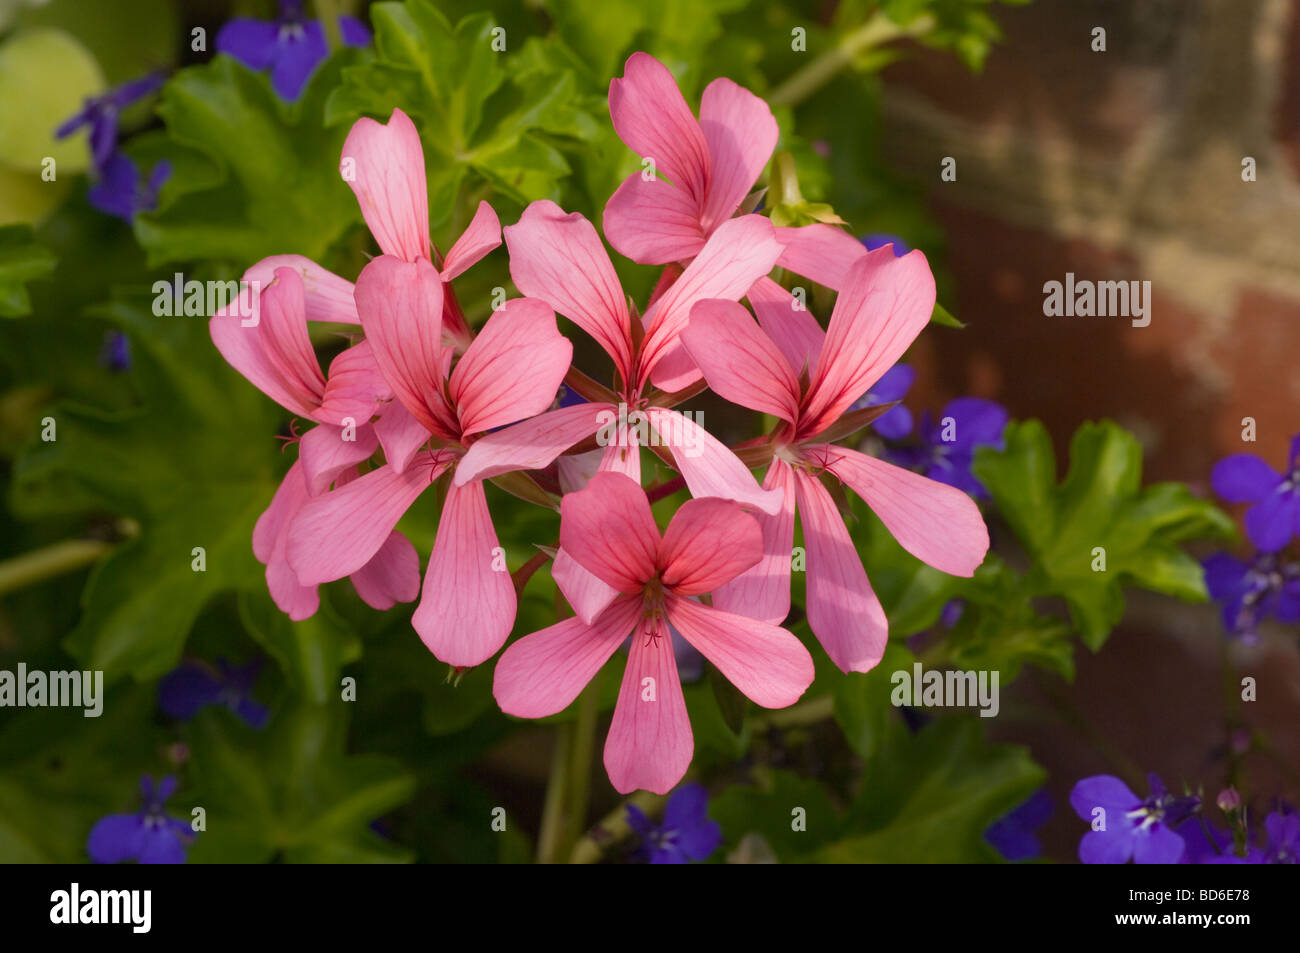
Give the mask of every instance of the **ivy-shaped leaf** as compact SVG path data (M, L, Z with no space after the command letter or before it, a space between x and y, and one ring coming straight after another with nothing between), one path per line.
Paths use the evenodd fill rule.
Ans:
M300 100L288 106L276 97L267 78L222 54L209 63L179 71L165 86L159 112L167 126L174 172L162 190L159 210L136 217L135 232L151 264L196 259L228 261L242 267L268 255L294 253L317 259L361 216L355 198L339 172L339 158L348 127L324 126L325 97L338 81L340 67L362 55L358 50L344 49L317 69ZM207 164L186 159L193 151L202 154ZM215 179L207 165L216 166Z
M252 525L274 494L276 453L266 435L275 431L275 407L236 376L211 345L203 318L156 317L144 308L118 302L93 311L121 326L129 335L141 404L118 412L69 403L51 408L56 439L36 444L16 463L13 505L22 517L105 510L138 522L139 534L121 545L93 571L82 597L83 616L65 646L86 667L103 670L109 682L128 673L142 679L160 676L174 666L197 614L212 596L224 590L265 587L263 571L251 552ZM203 548L202 563L196 562L195 548Z
M1229 539L1236 533L1230 518L1210 502L1194 497L1185 485L1170 483L1141 488L1141 449L1134 435L1110 421L1084 424L1072 438L1070 471L1058 487L1051 439L1042 424L1033 420L1007 426L1005 449L979 448L973 468L974 475L988 488L999 509L1035 561L1031 578L1039 595L1056 594L1064 598L1085 643L1096 651L1124 612L1123 584L1136 585L1196 603L1207 599L1201 565L1177 545L1190 539Z

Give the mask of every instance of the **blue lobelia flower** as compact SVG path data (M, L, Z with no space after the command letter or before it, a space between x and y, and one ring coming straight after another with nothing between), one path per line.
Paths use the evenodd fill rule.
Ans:
M851 410L856 410L879 404L902 400L915 379L915 368L899 362L889 369L872 387L870 391L852 405ZM912 433L913 419L910 409L900 404L874 420L871 426L884 438L894 440L902 439Z
M1052 803L1046 789L1040 789L1026 801L990 826L985 832L984 837L1007 861L1018 861L1038 858L1042 851L1041 844L1034 830L1044 824L1052 814Z
M90 831L86 850L94 863L111 864L131 860L144 864L179 864L185 862L187 849L195 835L189 822L166 815L163 805L176 788L176 779L170 776L164 777L155 791L151 777L142 776L140 787L143 806L138 813L114 814L101 818Z
M252 698L252 690L261 666L260 660L244 666L234 666L221 659L216 669L198 660L187 660L161 680L159 687L159 704L166 714L176 719L187 720L203 708L212 705L223 705L252 727L258 729L264 726L268 717L268 710Z
M655 826L637 806L628 804L628 821L630 826L643 840L638 855L648 858L651 864L682 864L706 859L721 844L722 833L719 825L707 817L707 790L701 785L690 783L680 786L669 798L662 823Z
M139 169L134 161L120 151L111 156L99 180L88 192L88 199L91 205L101 211L130 223L139 212L152 210L156 205L159 191L170 175L172 165L166 160L161 160L152 168L147 183L142 183Z
M322 23L304 16L302 0L280 0L280 17L273 22L241 17L232 19L220 31L216 39L216 50L231 56L253 70L260 71L270 69L273 88L281 99L291 102L298 98L314 70L329 53ZM368 45L371 39L370 32L362 22L352 17L342 16L338 20L341 36L345 45L360 47Z
M1246 862L1266 864L1300 864L1300 814L1274 812L1269 814L1265 821L1267 840L1263 848L1251 849Z
M1090 829L1079 842L1079 858L1085 864L1122 864L1131 859L1138 864L1171 864L1180 862L1186 849L1183 837L1173 828L1189 818L1199 807L1200 801L1196 796L1176 797L1170 794L1155 774L1147 776L1151 793L1146 799L1139 798L1118 777L1103 775L1086 778L1076 784L1070 795L1070 803L1080 818L1091 823L1102 821L1104 829ZM1105 814L1093 815L1099 807Z
M1288 471L1282 476L1258 456L1246 453L1234 454L1218 462L1212 471L1211 480L1215 492L1228 503L1255 503L1246 513L1245 524L1248 537L1260 551L1274 552L1283 548L1294 534L1300 534L1300 434L1291 441Z
M88 126L93 166L102 176L116 153L118 125L118 116L123 109L157 90L165 82L166 76L161 72L155 72L141 78L127 82L101 95L85 99L81 110L57 128L55 134L57 138L65 138L84 126Z
M1182 860L1183 864L1208 864L1239 863L1244 862L1233 855L1234 840L1231 833L1216 828L1207 821L1204 825L1190 822L1182 826L1178 832L1184 841L1185 849Z
M129 339L125 333L117 330L110 330L105 332L99 356L99 363L110 371L121 373L131 369L131 355Z
M897 236L886 233L872 233L861 237L860 242L870 251L892 244L895 257L902 257L911 251L910 247Z
M977 498L987 497L987 492L971 472L975 448L986 445L1001 449L1004 444L1003 432L1009 416L1005 408L993 401L977 398L959 398L947 403L936 424L927 412L918 431L921 441L919 446L897 448L889 452L890 458L902 465L921 470L929 478L958 488Z
M1277 553L1259 552L1247 563L1226 553L1217 553L1203 561L1206 585L1212 599L1221 605L1223 622L1231 637L1250 643L1256 641L1259 623L1272 616L1285 623L1300 623L1300 564L1284 562Z

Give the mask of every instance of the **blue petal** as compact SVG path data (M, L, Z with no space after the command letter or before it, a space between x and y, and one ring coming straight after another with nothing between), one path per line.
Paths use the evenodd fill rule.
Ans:
M1033 859L1041 855L1041 842L1031 831L1006 818L991 826L985 833L985 838L1006 860L1014 862Z
M267 69L276 57L279 28L276 23L246 18L231 19L220 31L216 39L216 50L231 56L253 70L260 71Z
M862 237L861 243L870 251L892 244L895 257L900 257L906 254L912 249L898 237L887 233L872 233Z
M686 857L673 847L662 847L654 851L651 857L650 864L684 864L688 862Z
M1127 826L1113 826L1104 831L1089 830L1081 839L1078 851L1080 861L1085 864L1122 864L1128 861L1133 851L1132 828Z
M1281 478L1269 465L1253 454L1240 453L1232 455L1218 462L1212 470L1211 481L1215 493L1227 502L1234 503L1258 501L1266 496L1281 482Z
M1081 819L1091 822L1093 818L1092 812L1095 807L1103 807L1107 813L1107 822L1111 827L1115 827L1113 815L1117 813L1121 814L1136 807L1141 803L1141 799L1131 791L1123 781L1116 777L1108 775L1100 775L1083 779L1076 783L1069 797L1070 804Z
M694 827L680 830L675 844L688 859L699 861L708 858L722 843L722 834L720 826L717 822L709 820Z
M910 434L913 426L913 418L911 412L906 406L898 405L888 411L873 422L872 426L882 437L892 440L901 440Z
M1135 830L1132 836L1134 864L1175 864L1181 860L1185 851L1185 845L1182 837L1164 824L1157 824L1149 828Z
M280 41L272 76L272 85L279 96L286 101L294 101L300 96L309 78L319 63L326 58L328 51L321 25L315 20L303 24L303 34L290 36Z
M233 707L234 713L253 729L261 729L267 722L269 715L268 709L250 698L243 697Z
M158 785L155 796L158 803L166 802L176 790L178 782L175 776L168 775L164 777Z
M1203 562L1206 586L1212 599L1219 602L1239 597L1243 587L1248 569L1244 563L1226 553L1215 553Z
M657 828L639 808L629 803L627 807L628 819L628 823L632 830L644 837L648 836L657 829Z
M90 204L98 210L128 222L132 221L136 208L136 193L139 177L138 170L134 162L121 153L115 153L102 171L101 179L86 193Z
M142 840L142 847L137 860L142 864L184 864L186 859L186 846L168 824L145 831Z
M206 666L192 662L186 662L165 677L159 684L159 706L170 717L181 720L188 720L204 707L216 703L221 697L222 685Z
M1009 415L1005 408L993 401L969 397L955 399L947 404L940 417L951 417L955 423L954 441L945 445L968 450L981 445L991 445L1001 447L1003 434Z
M94 863L113 864L137 858L143 846L144 826L142 816L138 813L109 815L100 819L93 827L87 840L87 852Z
M870 389L870 394L875 398L874 403L884 403L902 399L913 384L916 374L915 368L905 363L897 363L888 370Z
M1296 519L1295 508L1297 498L1295 492L1272 492L1246 513L1245 522L1247 536L1258 549L1265 552L1275 552L1283 548L1290 540Z
M55 137L59 139L66 138L78 129L92 121L92 111L89 104L57 127L55 131Z
M369 45L372 37L370 31L362 21L350 16L341 16L338 20L342 39L345 45L356 47L363 47Z
M695 826L707 819L707 791L701 784L689 783L679 787L670 797L664 814L663 829L670 831L682 831Z
M166 74L161 71L156 71L138 79L129 81L119 86L110 93L107 98L117 109L122 109L147 96L161 87L166 82Z
M92 120L89 140L94 168L102 174L112 161L117 143L117 125L116 114L109 112L100 112Z

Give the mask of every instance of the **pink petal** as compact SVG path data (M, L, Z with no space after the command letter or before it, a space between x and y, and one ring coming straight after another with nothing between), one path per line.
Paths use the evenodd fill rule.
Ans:
M379 410L382 401L390 400L393 396L392 390L383 377L369 341L363 340L339 353L330 364L323 400L314 416L318 421L345 426L348 417L356 426L368 422Z
M585 487L593 475L600 470L602 461L606 454L606 450L598 449L577 454L563 455L556 460L557 473L562 493L574 492Z
M525 636L508 647L495 666L493 693L502 711L515 717L538 718L555 714L567 707L605 664L636 623L641 607L640 598L624 597L616 602L590 626L576 616Z
M560 545L573 559L604 582L623 593L637 592L654 575L660 538L646 495L640 486L622 474L602 472L595 475L584 489L564 496L561 502Z
M308 321L343 323L356 325L360 323L353 296L354 288L353 283L325 269L313 261L301 255L287 254L266 257L247 269L242 278L259 291L269 286L277 270L285 267L293 269L300 277L303 285L305 314Z
M348 181L357 198L363 216L383 253L408 262L431 259L426 175L423 151L418 132L408 116L395 108L388 123L383 125L369 118L361 118L354 124L343 146L341 164L345 179L349 178L349 165L354 173Z
M461 434L479 433L537 415L552 404L572 360L572 344L559 333L553 311L544 301L534 298L515 298L491 315L457 364L450 379L449 392L459 417Z
M624 419L613 424L614 412L611 408L608 418L615 428L614 438L605 444L599 470L605 472L619 473L629 478L639 486L641 482L641 462L640 445L636 428L628 424L636 421L630 414ZM598 430L596 442L601 443L604 434ZM602 422L602 431L606 427Z
M703 373L684 346L679 336L677 340L669 342L660 353L652 371L650 379L652 384L667 393L683 390L702 380Z
M310 617L319 609L318 587L303 585L286 561L286 544L288 527L309 497L301 463L295 462L281 482L268 509L262 514L254 528L253 541L255 556L267 565L265 575L270 595L277 606L296 621Z
M547 466L566 450L595 433L599 427L598 416L603 410L612 410L611 405L583 403L557 409L483 436L473 442L457 467L453 481L457 486L514 470L540 469Z
M730 582L716 589L713 594L713 605L718 608L775 624L781 623L789 614L796 491L791 467L779 458L773 458L763 484L764 488L783 491L782 506L776 515L755 514L763 531L763 554L759 563Z
M512 278L522 295L542 299L587 332L610 355L624 380L629 380L631 365L630 319L622 286L592 224L578 213L566 214L555 203L545 200L530 203L517 224L504 228Z
M370 457L378 447L379 443L373 427L367 422L350 430L354 439L347 440L348 429L327 424L321 424L304 434L299 443L300 458L311 495L316 496L325 491L342 471L355 466Z
M692 259L705 245L705 236L700 223L700 209L688 192L658 178L646 181L638 171L627 177L606 204L601 222L607 240L621 255L641 264L659 265Z
M517 606L515 589L489 513L482 483L476 481L463 486L449 486L433 550L426 570L421 601L411 621L427 648L440 660L454 666L473 666L484 662L500 649L513 627Z
M733 684L755 703L768 708L783 708L796 702L813 682L814 662L806 647L789 631L772 624L702 605L691 600L669 595L666 606L669 622Z
M370 607L382 611L391 608L398 602L413 602L420 593L420 568L418 554L409 540L401 533L393 532L367 564L350 577L358 594Z
M843 228L819 223L798 227L776 227L777 237L784 247L778 263L783 268L837 291L842 290L848 278L849 269L867 254L865 247Z
M676 511L666 530L659 551L658 563L663 584L677 594L687 596L710 592L754 566L762 556L763 536L758 520L731 501L713 498L689 500Z
M837 446L808 447L808 450L824 452L826 460L832 461L828 469L854 490L870 507L904 548L918 558L939 570L957 576L971 577L984 559L989 546L988 531L975 501L963 491L850 449Z
M385 459L397 474L402 473L416 453L430 438L430 433L405 408L400 401L393 400L381 410L380 415L372 426L384 450Z
M770 514L777 513L781 505L781 492L761 489L753 475L733 452L694 421L673 410L651 406L647 412L660 444L670 448L674 460L694 497L718 497L735 501Z
M807 613L810 627L834 663L843 671L869 671L882 659L888 636L888 623L882 608L869 583L860 559L831 496L816 478L801 470L794 473L799 510L807 553Z
M398 399L425 429L448 439L457 437L458 425L443 402L443 356L441 342L442 282L431 264L426 261L408 263L389 256L373 259L363 270L356 285L356 301L375 359Z
M650 158L674 184L685 191L697 204L701 204L708 186L709 174L708 146L701 129L668 69L652 56L638 51L626 60L624 77L611 80L609 91L609 106L612 123L621 140L642 158Z
M711 177L702 220L706 232L732 216L750 191L770 158L778 138L778 126L766 101L728 79L720 78L710 83L704 91L701 102L699 124L708 145L711 159Z
M851 268L845 287L840 292L829 325L826 340L807 392L800 428L800 437L815 435L829 426L862 395L900 358L930 319L935 303L935 282L923 253L915 250L897 259L889 246L872 251Z
M677 670L671 638L665 633L654 639L639 627L633 635L631 649L604 752L604 761L612 786L623 795L641 788L659 794L666 794L681 780L693 756L693 738Z
M770 222L761 216L747 215L723 223L711 236L705 247L667 291L659 298L646 315L648 331L641 350L640 373L644 381L669 344L675 341L687 323L694 304L700 300L720 298L734 301L745 295L752 284L771 270L781 250Z
M280 269L275 280L261 294L257 325L245 326L239 314L219 312L210 319L209 328L213 343L230 364L261 391L291 412L309 418L313 416L325 390L325 382L307 332L302 284L296 273L289 269Z
M728 401L793 423L797 419L801 393L796 375L773 341L758 327L743 306L731 301L707 300L696 304L691 313L690 325L682 332L682 341L702 370L711 389Z
M552 576L557 586L579 618L591 625L621 593L584 568L561 547L557 551L551 567Z
M486 201L480 201L473 219L468 227L456 241L444 259L441 274L443 281L451 281L501 244L501 226L496 213Z
M303 507L289 529L288 559L303 584L317 584L342 578L358 571L378 552L402 516L418 496L448 467L445 457L425 453L417 457L403 473L398 474L390 466L382 466L347 484L314 498Z
M816 366L826 334L807 307L797 307L796 297L765 275L750 287L747 296L762 329L775 343L791 367L801 374L805 367L810 371Z

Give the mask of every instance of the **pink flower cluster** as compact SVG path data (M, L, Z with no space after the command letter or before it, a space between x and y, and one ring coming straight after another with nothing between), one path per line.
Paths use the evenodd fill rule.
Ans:
M630 634L630 652L605 750L605 765L615 789L668 792L688 769L694 745L667 627L672 626L754 702L774 709L794 704L814 679L813 660L801 641L780 625L789 613L794 520L799 511L807 550L807 614L811 629L837 667L867 672L884 654L888 625L826 482L844 483L862 498L910 553L947 573L970 576L987 553L988 535L977 506L964 493L833 442L861 427L861 412L850 410L927 325L936 298L933 277L919 250L897 259L889 248L869 253L847 233L827 225L777 229L762 215L740 212L776 145L778 128L764 100L723 78L706 87L697 120L664 65L638 52L609 87L610 114L619 137L664 176L635 173L614 193L603 212L604 235L618 252L640 264L665 266L643 316L634 312L593 224L547 200L532 203L504 233L512 279L523 297L505 301L478 330L469 327L451 282L503 241L498 216L486 202L445 256L430 244L424 155L416 128L399 109L386 124L360 119L344 143L342 168L382 254L366 264L355 285L298 255L275 256L255 264L243 277L263 288L255 327L232 308L211 318L212 340L231 365L289 412L317 423L300 440L299 455L254 530L253 547L277 606L297 620L318 610L318 585L348 576L366 603L380 610L419 598L412 625L434 656L456 667L480 665L502 649L516 620L516 590L502 560L482 482L518 471L552 470L566 489L552 574L576 615L512 642L498 660L493 691L504 712L523 717L549 716L569 705ZM744 448L745 460L673 406L707 386L728 401L778 418L774 432ZM660 534L641 483L639 428L628 424L628 410L640 413L692 495ZM421 585L419 556L396 526L405 511L440 479L446 484L441 519ZM556 311L592 337L614 363L613 388L570 374L573 346L557 329ZM768 274L778 266L839 291L827 330ZM323 373L309 339L309 322L334 322L355 335ZM584 403L552 409L565 376L587 382ZM619 412L616 437L591 450L592 437ZM749 467L768 465L761 487Z

